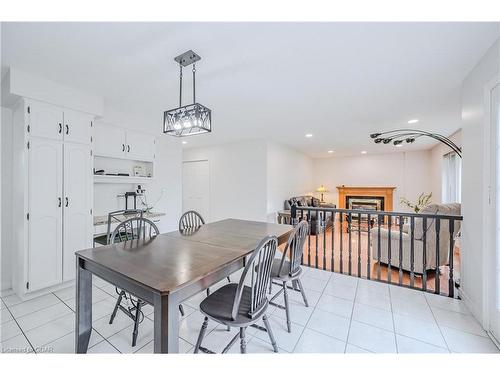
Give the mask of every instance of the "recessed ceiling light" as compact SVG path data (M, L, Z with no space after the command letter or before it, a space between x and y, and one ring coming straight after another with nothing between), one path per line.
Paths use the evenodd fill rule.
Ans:
M185 141L182 141L182 144L187 144L189 142Z
M361 154L367 154L367 151L361 151Z
M305 137L309 138L313 137L313 134L309 133L308 133L304 135L306 136Z
M331 154L335 151L332 150L329 150L328 153Z
M408 124L412 124L417 123L420 121L417 119L412 119L408 121Z

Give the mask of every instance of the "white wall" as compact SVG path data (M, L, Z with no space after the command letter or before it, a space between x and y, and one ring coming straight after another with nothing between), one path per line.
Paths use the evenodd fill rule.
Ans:
M276 217L276 212L283 209L284 201L290 197L307 194L314 190L313 181L313 159L295 150L283 145L273 142L267 142L267 215L269 221L274 221Z
M337 186L395 186L394 197L394 210L409 211L406 207L399 204L400 197L404 197L412 201L417 200L419 193L432 191L431 180L429 176L430 155L429 151L417 151L413 152L403 152L397 153L323 158L314 160L314 186L325 185L330 191L325 197L326 202L332 202L338 205L338 197Z
M142 115L135 113L127 113L122 110L105 106L103 119L97 120L126 128L151 134L156 137L156 155L154 180L144 186L148 199L148 203L154 203L161 195L164 189L163 196L152 210L167 213L162 219L162 231L176 230L181 213L182 195L181 173L182 153L180 141L176 138L163 134L161 124L161 115L157 123L144 122ZM137 184L94 184L94 215L104 215L111 211L125 208L124 198L116 198L127 191L135 191Z
M485 256L487 249L485 226L485 216L487 212L489 174L488 156L485 150L490 141L486 130L491 125L487 123L487 110L485 100L485 87L494 77L500 73L500 40L497 40L469 74L463 82L462 93L462 141L463 149L462 172L462 212L464 219L462 230L461 291L462 295L476 317L484 324L487 304L483 294L486 289Z
M4 107L0 107L1 115L1 204L1 239L0 262L0 271L1 275L0 282L0 291L11 288L12 251L11 247L12 231L12 206L11 201L12 187L11 183L12 179L12 166L10 154L12 153L12 111Z
M442 202L442 194L443 172L443 156L448 153L452 151L449 147L441 143L439 143L430 150L430 169L431 189L433 193L433 202ZM462 147L462 131L461 129L449 137L457 146Z
M266 220L266 205L267 199L266 192L267 188L266 163L267 146L265 140L248 141L217 145L218 146L188 149L183 152L183 161L204 160L209 160L210 186L210 221L215 221L227 218L235 218L262 221Z

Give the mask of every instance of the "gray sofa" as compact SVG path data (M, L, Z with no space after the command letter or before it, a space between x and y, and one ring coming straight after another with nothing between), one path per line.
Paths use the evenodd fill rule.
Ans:
M306 209L309 207L336 208L336 204L325 204L321 203L319 199L308 195L304 196L300 196L292 197L284 201L284 210L290 210L292 205L295 204L297 208L302 209L302 208ZM310 233L313 235L322 231L320 229L321 220L319 222L317 219L317 212L311 212L308 220L310 227ZM331 227L332 223L332 214L327 213L325 228ZM323 213L319 213L322 220ZM303 211L306 213L308 211Z
M423 238L424 230L426 234L426 270L436 269L436 234L435 219L427 219L426 228L423 228L423 220L420 218L416 218L414 224L414 273L423 274ZM439 262L438 266L448 265L450 244L449 220L440 220L439 243ZM461 215L461 206L458 202L449 204L430 204L419 212L423 214ZM410 263L411 239L410 226L406 223L403 228L402 241L402 269L406 271L411 271ZM393 226L391 233L391 265L394 269L399 267L399 249L400 245L399 232L399 228ZM388 250L389 238L387 229L381 227L380 252L380 263L388 264ZM370 229L371 257L376 263L378 258L378 227ZM453 242L460 231L461 221L454 220Z

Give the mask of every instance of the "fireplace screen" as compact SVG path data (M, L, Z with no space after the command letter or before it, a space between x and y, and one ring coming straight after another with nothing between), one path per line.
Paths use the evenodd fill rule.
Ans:
M363 210L372 212L384 210L384 197L370 196L346 196L346 208L354 210ZM361 215L359 219L356 215L352 217L351 229L352 231L363 230L367 230L371 229L374 225L376 221L376 217L371 217L370 222L368 222L368 215ZM345 220L349 221L348 216Z

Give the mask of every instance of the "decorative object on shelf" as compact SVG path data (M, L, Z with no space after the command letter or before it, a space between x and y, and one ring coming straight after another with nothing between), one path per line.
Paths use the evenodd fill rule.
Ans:
M135 166L133 167L134 175L134 176L138 176L142 177L143 175L143 170L142 166Z
M403 197L400 200L400 204L405 205L416 213L417 213L425 207L429 205L431 203L432 193L432 192L427 194L425 193L421 193L415 203L410 202L409 200Z
M448 138L444 136L437 133L432 133L420 130L414 129L400 129L396 130L384 132L376 133L369 134L376 144L384 143L382 144L388 144L392 142L394 146L398 146L403 145L404 142L408 143L412 143L418 138L424 136L432 138L444 144L450 148L461 158L462 156L462 152L461 148Z
M196 102L195 78L196 68L196 62L202 58L191 50L190 50L174 58L174 60L179 64L180 70L179 103L179 107L169 110L164 112L163 132L175 136L180 137L193 135L211 132L211 110L208 108ZM192 72L193 74L193 103L188 105L182 106L182 80L183 76L182 71L183 68L192 64L193 66Z
M325 185L320 185L320 187L315 190L319 193L321 193L321 203L325 203L324 196L324 194L329 192L329 190L328 189L323 186Z

